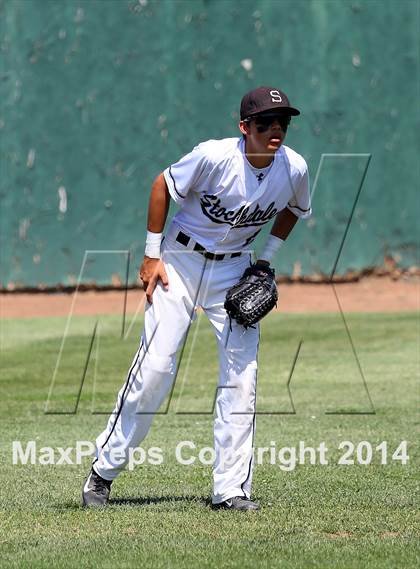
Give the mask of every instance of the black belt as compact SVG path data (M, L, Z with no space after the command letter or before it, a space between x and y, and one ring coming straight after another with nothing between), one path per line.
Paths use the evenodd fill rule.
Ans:
M243 254L240 252L236 252L229 254L217 254L206 251L203 246L196 242L195 242L193 250L203 255L206 259L219 261L227 258L232 258L241 256ZM191 239L190 237L181 231L180 231L175 240L185 246L189 246L188 245Z

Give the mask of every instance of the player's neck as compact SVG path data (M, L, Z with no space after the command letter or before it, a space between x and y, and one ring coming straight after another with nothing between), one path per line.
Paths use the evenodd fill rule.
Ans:
M261 152L259 149L254 147L249 139L245 138L245 154L247 159L252 166L259 169L264 168L270 165L274 158L274 153Z

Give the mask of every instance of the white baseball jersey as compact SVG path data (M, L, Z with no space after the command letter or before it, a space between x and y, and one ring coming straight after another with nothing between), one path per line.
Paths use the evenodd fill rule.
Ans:
M259 170L251 166L245 155L245 142L243 138L228 138L219 140L209 140L198 145L192 151L163 172L171 196L181 207L173 220L179 227L208 250L214 252L239 251L253 241L263 225L274 219L277 213L285 208L290 209L297 217L306 218L311 215L308 172L307 164L301 155L284 145L275 153L273 162L269 167Z

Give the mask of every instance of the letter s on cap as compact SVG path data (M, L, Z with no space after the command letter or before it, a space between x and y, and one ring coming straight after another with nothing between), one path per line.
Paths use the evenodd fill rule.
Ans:
M272 100L272 102L280 103L282 102L282 98L278 90L271 90L270 93Z

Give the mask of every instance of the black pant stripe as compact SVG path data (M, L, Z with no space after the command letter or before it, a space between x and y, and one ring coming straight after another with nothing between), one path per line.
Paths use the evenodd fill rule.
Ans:
M259 336L257 348L257 366L255 384L255 395L254 410L252 432L252 443L251 447L253 450L255 437L256 417L257 390L258 368L258 357L260 338L260 329L259 331ZM253 451L250 458L247 475L244 481L241 485L241 490L246 498L246 494L244 490L244 486L248 481L250 477L252 468L253 458Z
M102 447L100 453L104 449L115 429L118 420L122 411L127 391L130 385L130 379L133 371L138 362L139 358L143 345L143 338L137 353L137 356L135 360L128 373L128 376L126 380L124 390L121 398L121 402L118 410L116 416L114 423L107 438ZM98 460L99 456L93 461L93 465Z

